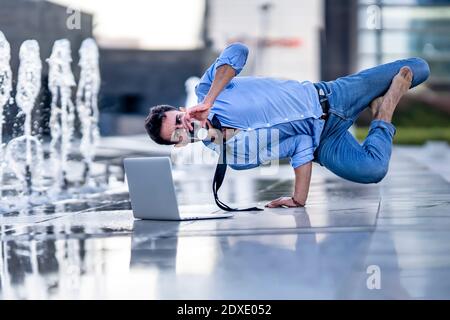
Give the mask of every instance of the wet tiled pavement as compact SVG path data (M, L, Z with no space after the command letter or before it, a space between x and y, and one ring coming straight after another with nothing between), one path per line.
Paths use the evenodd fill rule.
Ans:
M92 194L86 200L64 200L28 211L0 215L1 238L0 283L0 298L5 299L114 299L344 299L450 298L450 183L410 154L410 150L398 148L394 152L389 174L382 183L375 185L359 185L343 180L315 165L307 208L285 209L269 209L256 213L237 213L232 219L174 222L133 220L126 187L119 185L106 193ZM239 205L260 204L291 192L293 172L288 166L282 166L275 175L259 175L257 170L234 172L230 170L221 192L222 200ZM193 166L175 166L174 175L180 204L214 204L210 188L214 167ZM149 150L138 150L144 154Z

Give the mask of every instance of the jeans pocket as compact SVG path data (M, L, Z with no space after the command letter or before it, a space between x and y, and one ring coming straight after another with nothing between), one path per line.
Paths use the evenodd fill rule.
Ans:
M346 110L345 105L345 99L341 96L339 88L337 88L337 84L336 81L332 81L328 83L327 82L328 94L328 100L330 109L330 113L332 113L345 120L349 120L351 118L351 114L350 110Z

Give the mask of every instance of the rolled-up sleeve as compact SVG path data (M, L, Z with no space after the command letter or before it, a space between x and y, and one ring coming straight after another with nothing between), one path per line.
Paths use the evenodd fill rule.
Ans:
M196 93L200 100L208 91L214 79L217 68L224 65L228 65L232 67L235 71L237 76L241 72L245 65L247 60L249 50L244 44L240 43L233 43L225 48L220 55L210 67L206 71L202 77L199 83L196 87Z
M296 135L288 138L284 140L280 143L280 158L290 158L290 164L294 169L303 165L313 160L314 158L314 149L313 140L311 136L305 135Z
M246 63L248 55L249 50L244 44L240 43L233 43L224 49L220 56L216 59L215 65L212 71L214 74L216 69L223 65L230 65L235 71L237 76L241 72Z

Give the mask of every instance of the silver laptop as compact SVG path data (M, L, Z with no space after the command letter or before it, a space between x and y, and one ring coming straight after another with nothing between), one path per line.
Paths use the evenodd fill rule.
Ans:
M220 210L214 210L210 207L200 206L186 206L179 208L172 177L172 171L170 159L167 157L128 158L124 159L124 164L132 207L134 217L140 219L163 220L173 220L177 221L184 220L211 219L232 217L233 214L224 212Z

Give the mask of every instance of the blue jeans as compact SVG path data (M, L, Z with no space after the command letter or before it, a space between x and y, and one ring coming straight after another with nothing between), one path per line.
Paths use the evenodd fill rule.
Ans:
M368 135L362 144L358 143L354 137L348 132L348 128L352 125L362 111L376 98L384 95L390 86L392 79L399 71L401 67L408 66L413 72L412 88L425 81L430 74L429 67L426 61L420 58L410 58L382 65L351 75L327 82L323 81L316 84L327 94L330 107L329 114L322 133L320 143L315 153L315 161L342 178L359 183L376 183L382 180L387 173L392 149L392 141L396 131L395 127L390 123L380 120L372 120Z

